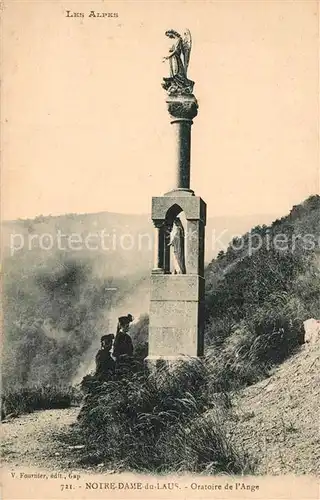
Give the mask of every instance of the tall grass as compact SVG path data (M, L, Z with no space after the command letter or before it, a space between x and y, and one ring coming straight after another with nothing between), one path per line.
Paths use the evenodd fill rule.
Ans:
M79 404L81 400L81 395L78 390L70 386L34 386L30 387L22 387L4 391L1 398L1 418L3 419L10 415L17 416L26 413L30 413L37 410L68 408L74 403Z
M248 317L233 327L223 343L217 346L213 344L207 349L206 358L207 367L210 373L214 391L228 391L237 390L244 386L252 384L267 376L273 366L283 361L296 351L297 347L303 343L303 322L308 315L304 303L298 298L285 293L270 297L269 301L255 311Z
M82 462L96 464L102 462L116 468L140 471L151 471L155 473L166 473L183 471L217 473L224 472L235 473L250 472L253 466L248 458L234 449L224 428L223 420L228 410L227 405L211 400L208 381L208 372L204 363L198 360L187 360L171 366L164 364L151 373L136 373L118 380L109 381L94 387L87 395L84 405L79 415L79 425L77 430L79 442L85 443L86 451L82 458Z

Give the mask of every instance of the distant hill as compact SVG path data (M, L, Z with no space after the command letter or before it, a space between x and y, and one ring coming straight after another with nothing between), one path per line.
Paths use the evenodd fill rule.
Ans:
M110 274L111 270L119 276L123 276L139 271L143 272L151 269L153 252L153 226L148 215L131 215L106 212L91 214L69 214L58 216L39 216L33 219L21 219L14 221L4 221L2 225L2 244L5 257L13 254L14 257L28 261L32 264L55 255L61 248L67 248L68 256L95 261L95 270L100 273ZM235 216L208 218L206 232L206 261L208 262L222 250L227 248L229 242L234 236L243 234L255 225L269 223L274 219L274 215L261 215Z

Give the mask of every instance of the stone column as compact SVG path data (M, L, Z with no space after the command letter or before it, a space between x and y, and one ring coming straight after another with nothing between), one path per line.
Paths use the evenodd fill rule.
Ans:
M156 274L164 272L164 229L162 220L153 220L154 226L154 266L152 272Z
M185 119L181 118L181 119L172 120L171 123L175 130L176 156L176 180L175 187L179 189L190 189L190 161L191 139L191 130L192 120Z
M174 188L174 191L184 191L193 193L190 189L190 165L191 143L191 126L193 122L192 119L197 115L198 109L197 101L193 94L188 95L182 95L172 96L167 99L168 110L171 118L171 123L173 126L175 131L176 145L176 180Z
M170 243L170 231L169 231L167 226L165 226L163 230L164 246L164 272L169 275L171 271L171 267L170 256L171 255L169 243Z

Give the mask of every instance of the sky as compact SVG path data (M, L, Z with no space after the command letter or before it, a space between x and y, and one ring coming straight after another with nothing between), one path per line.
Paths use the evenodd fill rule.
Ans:
M319 22L318 1L302 0L135 1L98 1L4 0L2 25L2 68L3 80L1 101L2 197L2 219L33 217L40 214L86 213L105 211L128 213L150 213L151 197L161 195L173 187L175 162L174 135L165 104L166 93L161 87L162 78L168 75L168 65L161 60L168 50L168 40L163 33L170 28L183 32L187 26L192 34L193 42L188 77L195 81L194 93L199 103L199 114L194 120L192 133L191 188L207 202L209 216L288 213L292 205L319 191ZM118 13L118 17L88 17L91 11ZM66 10L84 13L84 17L67 17Z

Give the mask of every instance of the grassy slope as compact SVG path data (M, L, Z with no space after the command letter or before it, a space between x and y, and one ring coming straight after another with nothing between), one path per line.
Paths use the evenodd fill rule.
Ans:
M263 246L256 251L249 252L249 232L243 236L244 244L243 248L239 250L233 249L231 244L226 252L221 252L209 265L206 270L206 301L207 323L209 323L211 318L217 320L228 317L234 321L240 320L251 314L253 308L258 307L266 301L270 295L278 291L290 291L293 281L300 275L306 271L306 265L320 250L319 246L320 226L320 196L313 196L300 205L293 207L289 215L277 220L270 226L256 226L251 230L251 234L256 234L263 239ZM278 250L271 248L267 249L267 238L272 239L280 234L285 235L291 243L297 235L303 237L310 234L317 238L317 244L315 249L306 250L307 244L304 249L301 240L297 240L295 247L290 243L288 249ZM207 331L209 337L211 332Z
M232 441L252 455L260 457L257 472L263 474L282 474L286 473L305 474L320 474L320 442L318 420L318 410L320 394L319 374L320 364L320 335L317 342L313 345L306 344L293 356L276 369L269 379L260 382L239 392L234 399L236 417L236 421L229 422L230 431L233 435Z
M258 227L253 230L263 238L263 244L261 248L250 255L248 246L249 234L245 235L245 245L240 252L229 247L226 253L220 254L208 267L206 273L206 342L210 349L213 361L212 368L215 374L218 388L220 383L225 389L252 383L265 376L272 365L281 362L292 353L302 340L303 322L310 317L320 317L319 295L320 291L319 256L320 214L320 196L314 196L292 210L288 216L276 221L269 227ZM272 238L283 233L291 242L297 236L314 235L317 239L316 248L307 248L299 239L294 249L291 245L288 249L266 248L267 234Z

